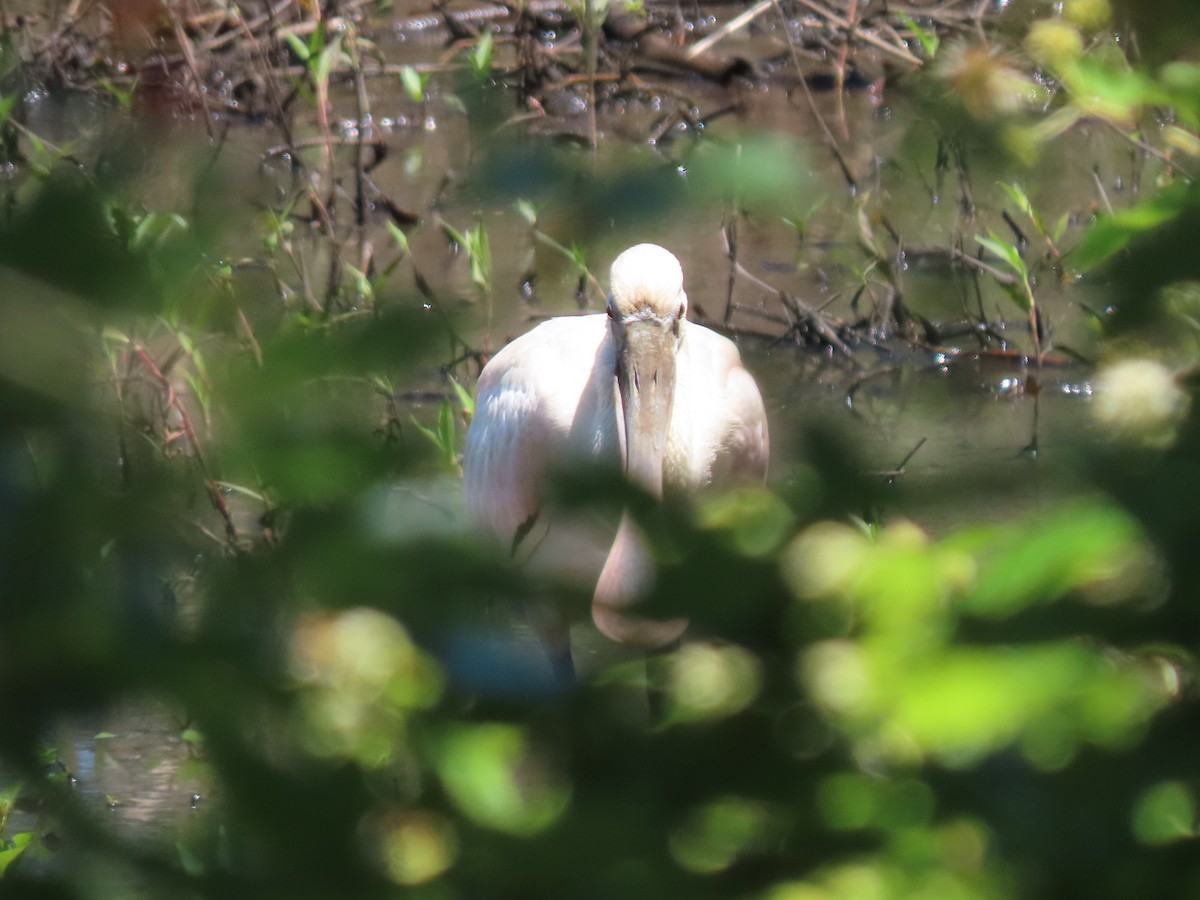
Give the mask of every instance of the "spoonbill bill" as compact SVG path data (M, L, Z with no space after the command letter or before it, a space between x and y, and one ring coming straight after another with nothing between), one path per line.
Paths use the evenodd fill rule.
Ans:
M550 504L545 490L548 473L573 461L620 461L627 479L660 499L666 491L693 491L709 484L765 477L769 452L767 420L760 392L731 340L686 319L688 305L680 263L669 250L645 242L625 250L612 262L607 313L552 318L507 345L485 365L478 382L475 414L467 435L464 466L467 509L477 525L497 536L516 558L547 571L568 571L596 582L591 612L598 630L615 641L645 649L661 648L681 637L688 620L657 621L637 614L635 606L653 584L653 563L645 540L626 511L614 531L586 537ZM531 620L558 675L573 677L568 624L552 606L531 609Z

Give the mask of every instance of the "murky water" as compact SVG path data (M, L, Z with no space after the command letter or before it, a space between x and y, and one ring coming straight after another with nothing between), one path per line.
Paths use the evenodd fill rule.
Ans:
M43 742L54 757L47 762L47 775L66 781L78 804L78 813L122 839L149 849L174 846L185 866L190 834L210 832L209 818L220 802L214 795L215 783L199 745L200 740L179 714L154 701L132 701L115 710L62 722ZM135 874L100 855L73 853L70 865L82 869L75 874L101 892L130 890L136 883ZM41 811L19 806L7 822L8 837L30 830L40 830ZM63 862L52 851L48 856L40 850L23 858L20 865L27 874L45 870L57 871ZM53 830L43 840L48 848L57 846Z
M118 827L134 831L153 820L158 811L172 809L176 820L192 814L208 797L212 787L205 764L197 762L200 741L188 734L185 722L176 714L156 704L135 704L85 724L88 730L98 726L91 736L94 742L82 741L67 746L60 754L60 762L79 779L81 793L89 803L103 799ZM68 731L78 731L85 723L75 723Z
M541 317L578 311L576 272L557 250L538 240L515 206L524 188L499 151L523 151L534 161L567 160L575 171L608 174L631 161L642 180L636 190L666 198L660 209L616 190L608 200L573 195L571 178L530 177L528 198L540 206L538 227L562 246L584 245L590 267L604 282L608 261L626 245L649 240L669 246L683 261L692 308L701 319L721 324L730 295L726 226L736 221L737 258L751 276L735 280L737 310L728 323L766 397L773 438L772 481L784 484L802 461L803 432L814 420L834 424L882 481L913 453L893 480L891 516L910 515L937 532L961 519L1001 519L1058 502L1072 490L1070 444L1087 417L1086 371L1072 367L1046 369L1038 398L1024 391L1030 372L1019 361L1000 356L971 357L979 347L972 337L954 338L944 350L965 352L949 358L896 339L860 350L851 362L785 340L786 319L768 285L849 321L870 310L861 290L872 264L861 248L860 208L883 214L908 247L941 247L997 227L1004 199L996 180L1021 181L1038 203L1085 218L1093 201L1096 177L1113 186L1129 162L1108 136L1080 131L1077 154L1056 156L1034 169L1002 174L983 161L968 177L938 169L937 136L920 121L920 105L900 90L814 95L819 118L844 130L837 141L858 186L853 191L823 139L819 119L796 90L673 82L673 95L622 101L599 118L604 139L594 160L580 149L559 149L553 133L581 133L585 114L564 100L564 113L549 120L522 120L514 96L483 132L465 116L451 78L434 79L426 103L413 103L395 77L371 81L371 135L387 144L388 155L371 174L380 194L426 221L410 234L413 258L433 291L458 319L468 344L493 351ZM211 790L175 715L153 704L134 704L103 719L67 723L52 740L86 804L124 833L151 839L199 814ZM941 322L970 318L981 306L990 320L1006 322L1014 347L1029 348L1021 313L988 278L915 263L901 274L906 305L917 314ZM279 140L272 129L234 125L226 136L219 162L231 178L231 197L268 199L287 186L292 173L267 151ZM792 162L793 170L755 172L756 192L739 212L707 188L694 188L702 200L684 205L692 186L708 177L705 146L719 147L735 160L739 143L773 146L772 166ZM1087 288L1045 281L1037 286L1054 342L1090 351ZM208 150L201 134L183 132L145 160L144 189L166 202L190 189L181 159L201 159ZM437 217L463 230L480 221L488 231L494 264L492 293L485 296L470 283L468 260L451 251ZM430 63L445 52L440 34L388 29L377 42L389 63ZM34 102L30 128L56 139L83 121L95 128L105 120L92 103L69 109ZM388 521L411 522L404 503L432 503L452 528L461 508L448 481L404 495ZM713 118L701 139L676 127L648 143L664 116L679 107ZM351 140L367 123L356 120L348 87L336 96L339 134ZM968 179L978 218L964 211L963 192ZM259 316L270 321L273 298L265 294ZM254 256L260 247L229 247L232 254ZM443 193L448 172L463 188ZM372 235L380 252L387 244L382 229ZM583 648L584 669L598 649ZM773 179L787 188L770 197ZM533 294L521 288L535 274Z

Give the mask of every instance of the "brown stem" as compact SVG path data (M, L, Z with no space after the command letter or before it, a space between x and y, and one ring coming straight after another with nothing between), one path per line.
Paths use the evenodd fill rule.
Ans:
M167 405L175 410L180 417L181 426L191 446L193 455L201 469L214 506L220 514L224 524L227 544L235 550L238 544L238 534L228 505L212 473L202 450L199 438L194 428L189 414L170 380L150 357L142 346L135 344L132 349L136 359L141 363L154 380L160 384L166 393Z

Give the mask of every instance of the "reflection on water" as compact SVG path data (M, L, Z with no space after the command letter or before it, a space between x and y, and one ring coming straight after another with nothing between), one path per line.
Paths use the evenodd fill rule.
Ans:
M56 761L47 768L50 776L64 775L79 812L136 846L176 848L173 852L186 853L186 835L205 828L205 819L214 808L214 786L208 766L200 760L194 733L188 731L182 719L154 701L130 704L108 714L62 723L45 742ZM102 860L81 858L77 848L64 848L52 832L44 836L47 852L28 853L20 862L23 871L56 870L60 865L56 851L70 849L70 865L96 866L87 876L103 888L128 886L130 874L114 870ZM52 824L52 820L39 822L37 810L18 810L9 821L8 836Z

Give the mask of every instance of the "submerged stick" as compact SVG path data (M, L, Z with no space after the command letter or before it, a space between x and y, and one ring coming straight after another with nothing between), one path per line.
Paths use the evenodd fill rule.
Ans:
M751 62L739 57L730 57L709 51L694 53L690 49L678 46L648 28L643 20L631 14L609 16L604 25L605 34L610 38L635 44L639 53L637 64L650 62L696 74L708 79L724 83L735 77L752 75L754 71Z
M587 115L589 148L594 152L597 148L596 91L596 78L598 47L598 24L596 20L595 0L584 0L584 20L582 24L584 53L587 81ZM608 0L600 0L606 7Z
M734 32L744 27L772 6L776 0L760 0L754 6L738 15L709 35L699 41L686 51L685 58L691 60L705 53L718 42Z
M859 39L918 68L923 66L923 61L905 48L891 44L869 31L830 10L813 0L798 0L798 2L834 25L846 31L848 36Z

